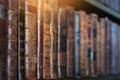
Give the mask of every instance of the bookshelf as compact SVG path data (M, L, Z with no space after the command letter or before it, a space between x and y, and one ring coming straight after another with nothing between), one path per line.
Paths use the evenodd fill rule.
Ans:
M90 4L91 4L96 7L108 13L109 14L110 14L116 18L120 20L120 14L116 12L108 7L94 0L84 0L87 2Z
M99 17L106 17L106 16L113 21L119 24L120 24L120 13L117 12L106 6L101 3L98 2L94 0L66 0L62 1L64 0L59 0L59 4L57 5L62 6L67 5L72 6L76 9L74 10L80 11L78 10L83 10L87 12L88 13L94 13L98 14ZM120 78L120 74L116 74L118 75L107 75L103 76L91 77L81 78L83 79L77 79L80 80L119 80ZM75 79L72 78L69 78L65 79L59 79L62 80L70 80L68 79L73 80Z

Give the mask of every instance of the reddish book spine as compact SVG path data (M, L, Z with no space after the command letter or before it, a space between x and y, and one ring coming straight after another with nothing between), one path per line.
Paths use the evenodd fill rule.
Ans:
M73 55L74 51L74 8L72 7L67 7L67 16L68 14L67 21L67 74L66 72L68 78L69 77L73 77L73 64L74 66L73 61L73 57L74 53Z
M96 76L97 74L97 47L96 49L97 45L96 41L97 37L97 28L96 30L97 26L97 23L98 19L97 21L98 16L96 14L92 14L90 15L91 19L90 17L91 21L91 76Z
M105 33L106 29L105 26L106 28L105 24L105 20L106 19L102 18L100 20L101 34L101 74L104 75L106 74L106 60L105 62L106 57L106 53L104 52L106 52L105 45L106 36Z
M85 62L86 66L86 76L90 76L91 74L91 65L90 67L91 62L90 57L91 59L91 20L89 15L87 15L87 20L86 33L86 64Z
M36 80L37 76L37 68L36 70L37 64L36 66L37 60L37 56L36 58L37 50L37 0L25 0L25 79L28 80Z
M85 66L86 60L86 31L87 19L87 15L85 11L80 11L80 69L81 73L80 76L84 77L86 73L85 69L86 71L86 64Z
M18 51L17 47L18 45L18 39L17 34L18 36L18 30L17 32L18 28L18 0L8 0L8 50L7 59L8 57L7 62L7 80L17 80L18 74L17 70L19 70L17 68L18 54L17 55Z

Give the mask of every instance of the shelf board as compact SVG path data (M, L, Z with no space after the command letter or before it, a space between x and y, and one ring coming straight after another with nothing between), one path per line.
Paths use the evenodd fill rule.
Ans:
M120 14L116 12L110 8L106 6L101 3L98 2L94 0L85 0L85 1L98 8L106 12L111 15L120 20Z

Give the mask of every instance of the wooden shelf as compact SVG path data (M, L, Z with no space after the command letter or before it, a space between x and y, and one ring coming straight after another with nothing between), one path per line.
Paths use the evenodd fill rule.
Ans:
M120 20L120 13L115 12L115 11L108 7L94 0L84 0L87 2L100 9L106 12L111 15Z

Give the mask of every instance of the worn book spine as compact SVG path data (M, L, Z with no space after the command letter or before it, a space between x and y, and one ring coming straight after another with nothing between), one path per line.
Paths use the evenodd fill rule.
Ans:
M24 63L24 57L25 53L24 55L25 48L24 45L25 47L24 43L25 37L24 38L25 34L24 36L25 30L25 0L19 0L18 14L18 79L21 80L25 80L24 76L25 78L25 73L24 69L25 71L24 66L25 68Z
M105 20L106 19L102 18L100 20L100 24L101 30L100 28L101 32L101 74L104 75L106 74L106 59L105 61L106 57L106 51L105 46L106 42L105 44L106 40L105 42L106 38L106 34L105 36L106 32L105 34L106 31Z
M97 76L97 47L96 49L97 46L97 42L96 44L97 40L96 42L97 36L97 26L98 16L97 15L93 13L94 14L90 14L91 20L91 76Z
M91 74L91 65L90 67L91 62L90 57L91 59L91 20L89 15L87 15L87 19L86 32L86 63L85 61L86 69L86 76L90 76Z
M43 78L46 79L50 79L51 76L50 71L50 43L51 45L50 36L50 0L44 0L44 14L43 27Z
M67 77L73 77L73 64L74 66L73 61L73 57L74 53L73 55L74 51L74 8L69 6L68 8L67 6L67 16L68 14L67 21L67 73L66 71Z
M102 73L101 68L101 58L102 60L101 55L101 29L100 22L97 22L97 42L96 40L97 47L96 45L97 51L97 56L96 54L97 58L97 75L101 75L101 71Z
M75 78L79 78L80 76L80 12L76 12L78 11L74 12L74 76Z
M116 23L112 23L112 74L117 74L118 72L117 68L118 70L117 66L118 68L118 62L117 64L118 60L117 61L118 57L117 59L118 54L117 56L118 53L117 50L118 52L117 47L118 49L117 43L118 45L117 36L118 38L117 34L118 26Z
M17 69L18 71L17 66L18 57L17 50L18 52L17 48L18 44L18 39L17 34L18 36L18 30L17 32L18 28L18 0L8 0L8 50L7 59L8 57L7 62L7 80L17 80L18 74Z
M37 14L37 80L39 80L43 79L43 11L44 13L43 9L44 10L43 6L44 6L43 2L45 1L43 0L38 0L38 7L37 11L38 9Z
M25 80L36 80L37 76L37 71L36 67L37 59L36 55L37 53L37 0L25 0Z
M87 19L87 15L85 11L80 11L80 33L81 31L80 36L80 69L81 73L80 71L81 74L79 74L83 77L85 77L86 71L85 72L86 68L86 64L85 66L86 60L86 29Z
M67 43L67 9L65 8L60 8L58 14L58 78L65 78L66 77L66 73L67 59L67 45L66 47Z
M111 28L111 23L109 19L107 18L105 18L106 30L106 42L105 40L106 44L106 48L105 46L106 52L106 72L107 74L111 74L111 69L112 63L111 59L112 61L112 57L111 44L111 32L110 34Z
M120 25L118 25L118 37L119 35L118 40L118 63L119 61L118 66L118 74L120 74Z
M6 59L7 61L7 51L8 53L7 49L8 43L7 39L8 41L7 35L8 33L7 28L8 30L7 16L8 18L7 13L7 0L0 0L0 48L1 46L0 51L0 80L7 80L7 72L6 71L7 65L6 61L7 63Z
M57 79L58 75L58 69L57 71L58 67L58 58L57 53L58 55L57 51L58 53L57 49L58 45L57 47L57 35L58 29L57 31L58 26L57 28L58 23L57 25L58 21L58 17L57 19L58 15L58 0L50 0L50 42L51 40L50 47L50 70L51 78L53 79Z

